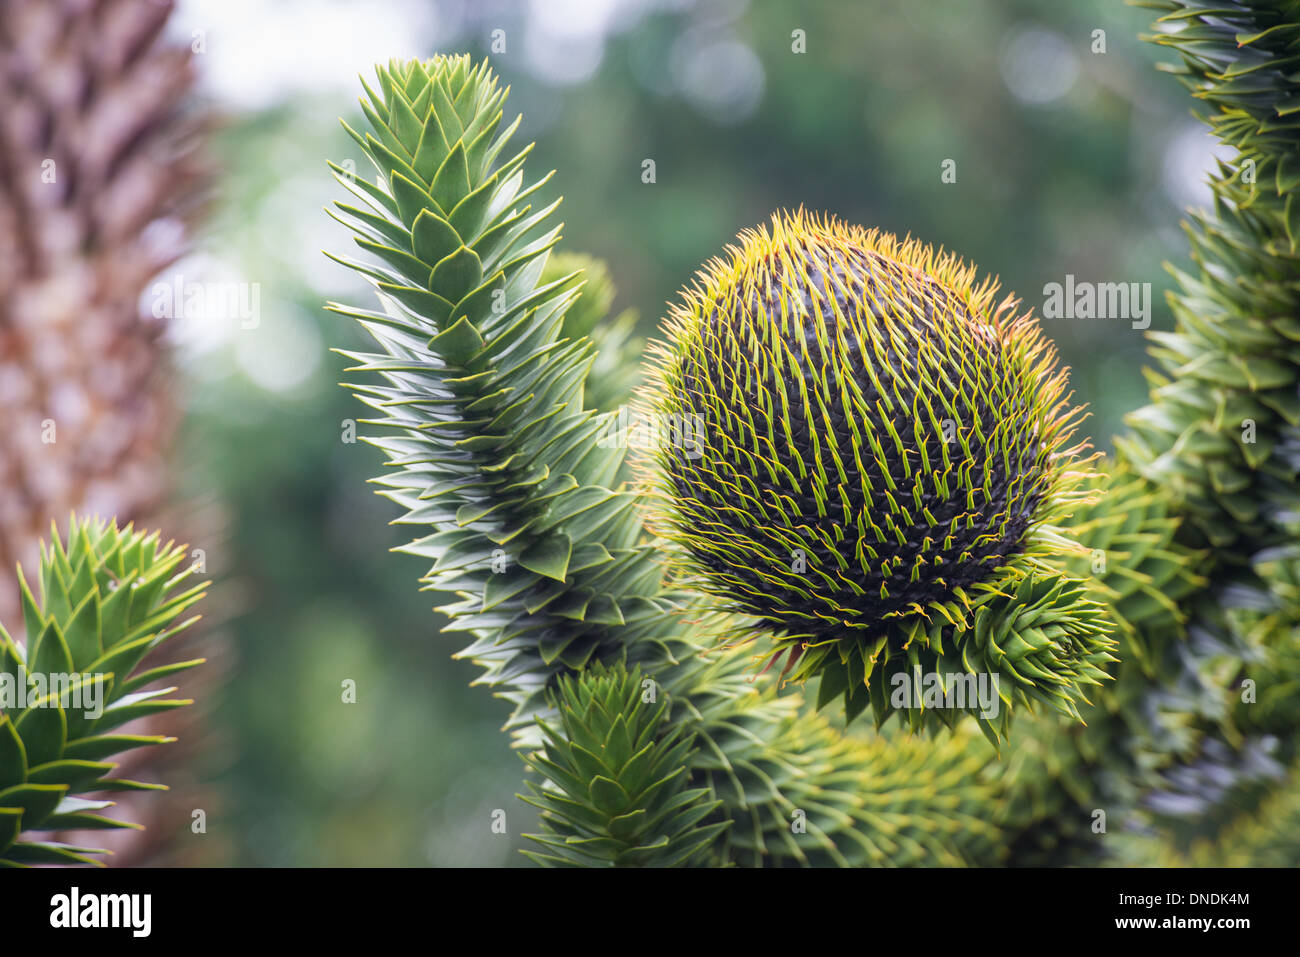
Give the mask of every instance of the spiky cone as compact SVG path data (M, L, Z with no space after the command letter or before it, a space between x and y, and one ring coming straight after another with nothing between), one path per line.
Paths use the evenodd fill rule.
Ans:
M745 231L725 257L709 263L671 311L657 356L656 381L644 394L649 414L671 440L657 443L649 476L665 515L661 530L693 559L696 585L761 620L775 633L774 655L796 679L821 676L820 703L842 694L850 719L871 704L877 723L901 710L912 727L949 725L964 713L974 713L988 734L1004 733L1014 704L1043 702L1074 716L1086 686L1101 682L1111 646L1101 606L1062 568L1058 557L1071 547L1056 524L1078 498L1072 488L1087 469L1071 439L1079 414L1065 395L1065 376L1034 320L961 261L920 244L799 212L774 215L771 226ZM927 707L918 693L901 702L892 692L918 673L996 675L1003 706L992 720L977 706Z
M41 832L139 827L98 812L112 806L101 794L159 789L163 786L119 777L110 758L131 749L171 741L164 735L129 733L135 721L191 703L166 696L176 688L157 685L201 663L195 659L152 668L143 664L149 654L197 620L182 617L202 597L207 583L189 584L186 547L100 520L72 519L63 540L56 532L41 552L38 598L20 571L19 584L26 641L17 641L0 625L0 751L0 864L97 863L98 850L40 838Z
M582 308L569 274L543 280L554 231L544 226L550 208L533 213L522 199L541 184L523 180L523 156L502 149L512 127L496 134L504 96L489 69L458 55L378 67L378 87L362 101L372 132L352 132L380 173L374 184L334 166L338 179L362 202L338 205L357 231L358 244L384 264L346 263L373 280L383 311L332 307L359 320L377 344L373 354L349 353L365 380L351 387L377 412L375 444L388 455L390 473L378 482L422 536L404 550L433 562L425 583L461 599L446 608L451 627L473 636L463 655L485 666L480 682L516 705L510 724L517 746L535 749L545 744L535 717L560 728L551 693L567 676L603 662L625 661L658 683L673 709L668 724L685 723L699 745L692 758L692 788L708 786L728 827L719 858L746 866L958 864L996 860L997 832L985 817L998 792L980 773L992 749L962 732L927 749L918 741L897 748L882 738L848 739L821 716L801 715L799 695L776 695L772 682L754 682L747 653L717 651L717 630L735 631L734 618L705 624L695 597L663 586L658 543L646 533L634 490L621 483L627 453L613 415L594 415L584 405L592 345L562 338L562 327L580 332L591 316L566 321L569 307ZM481 224L455 212L475 194L490 195L491 219ZM445 260L471 262L478 255L485 281L472 290ZM458 166L475 141L485 145L487 162ZM791 831L795 813L802 812L806 831Z
M200 209L209 173L193 145L202 120L186 106L194 75L189 50L160 39L173 3L126 0L15 0L0 5L0 331L0 398L8 423L0 439L0 567L36 566L38 541L53 519L61 521L72 511L112 515L121 521L159 522L168 487L166 454L177 417L169 356L163 341L167 323L140 302L151 281L186 249L185 234ZM21 634L20 600L11 573L0 575L0 618ZM132 858L133 835L119 835L117 860ZM160 714L154 732L177 736L182 730ZM126 797L163 807L176 795ZM147 837L151 842L168 829L154 826Z

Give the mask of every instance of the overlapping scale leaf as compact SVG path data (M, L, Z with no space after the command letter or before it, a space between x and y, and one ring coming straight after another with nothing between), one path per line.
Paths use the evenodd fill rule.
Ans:
M1169 502L1145 480L1120 463L1108 462L1085 485L1092 497L1077 505L1065 525L1084 551L1066 562L1070 572L1084 581L1116 626L1118 661L1108 668L1115 680L1080 711L1084 723L1063 722L1049 715L1028 720L1013 730L1006 774L1012 793L1004 826L1012 841L1014 859L1026 864L1062 864L1099 860L1110 847L1093 828L1096 809L1111 815L1111 833L1134 810L1144 791L1159 785L1158 772L1195 753L1201 720L1222 720L1229 708L1224 669L1232 660L1230 650L1199 635L1193 640L1187 629L1187 599L1206 584L1195 571L1205 556L1177 542L1179 523Z
M1229 713L1199 721L1205 740L1185 766L1172 768L1149 802L1157 816L1173 819L1231 820L1231 801L1221 807L1194 797L1195 782L1217 781L1213 791L1227 797L1276 775L1263 765L1295 761L1294 724L1281 736L1260 730L1299 710L1277 668L1294 646L1300 606L1294 601L1290 552L1300 539L1300 397L1300 207L1294 195L1300 179L1300 75L1295 68L1297 9L1285 0L1257 0L1209 5L1178 0L1149 0L1142 5L1161 11L1160 31L1146 38L1178 53L1179 63L1165 67L1192 91L1213 134L1237 154L1212 173L1213 209L1191 213L1187 227L1195 268L1175 271L1178 287L1171 299L1176 321L1174 331L1154 337L1160 371L1151 373L1152 403L1130 416L1131 434L1116 443L1122 455L1168 499L1184 522L1180 538L1192 547L1210 546L1200 569L1211 585L1188 602L1192 642L1230 653L1218 684L1236 698L1246 681L1266 678L1271 690L1268 710L1238 702ZM1179 809L1206 807L1190 816Z
M336 176L360 201L336 204L370 258L366 263L338 258L372 280L384 311L331 307L360 321L381 349L376 354L347 353L365 377L351 388L378 413L385 434L369 440L385 452L392 470L377 482L407 512L399 521L428 530L404 550L434 562L425 580L430 590L457 596L445 609L452 629L472 636L462 654L485 666L482 682L498 689L517 706L514 723L527 731L550 679L596 660L650 626L666 605L655 597L658 570L635 546L641 531L632 494L618 487L624 450L599 447L612 419L584 409L581 389L594 354L588 341L562 337L564 315L580 293L578 272L539 280L560 229L547 220L555 204L536 211L526 201L550 177L525 185L523 167L528 148L512 153L505 148L517 123L499 131L505 93L488 67L461 55L381 66L362 103L370 131L350 133L380 173L373 186L335 165Z
M461 653L486 665L483 682L514 701L517 742L541 745L532 716L541 713L558 729L549 694L566 675L623 659L659 684L672 709L668 724L696 740L689 787L709 789L708 802L723 802L706 824L730 824L714 848L720 859L751 865L973 863L996 855L996 837L979 813L997 793L966 764L964 737L930 759L917 747L849 741L820 717L799 716L799 699L754 682L745 652L717 653L717 627L744 628L742 621L703 628L704 610L661 581L662 548L644 529L632 492L620 486L625 454L621 419L585 412L583 392L591 387L591 344L566 337L595 331L615 368L625 368L639 358L636 340L586 326L603 318L599 289L584 307L567 271L521 251L539 248L528 229L543 229L509 189L491 204L483 233L500 247L467 242L483 262L498 263L505 284L468 293L450 308L419 294L422 288L448 303L443 272L433 285L433 257L456 244L420 196L419 169L407 175L399 124L410 125L406 109L441 129L478 125L477 112L444 117L449 103L500 105L491 73L457 56L385 67L364 108L378 128L358 138L380 172L375 186L337 171L362 202L343 211L383 265L356 264L377 285L383 312L334 307L358 319L381 347L373 354L352 354L365 376L354 388L380 415L373 422L392 469L379 484L425 534L405 549L432 562L429 588L460 593L461 600L445 608L454 630L468 631L473 643ZM469 167L471 194L497 166ZM808 827L797 835L790 829L794 812L803 811ZM415 109L427 82L434 85L422 114Z
M728 822L714 819L721 804L706 788L690 787L689 765L696 746L685 724L667 721L668 703L652 680L645 680L639 670L595 665L580 676L559 680L555 697L560 726L553 728L543 723L545 746L527 757L528 764L549 782L548 786L530 785L531 796L523 798L542 809L543 833L528 835L540 848L527 855L540 864L577 866L678 866L720 863L715 846Z
M1002 779L988 773L996 752L982 737L958 726L951 735L933 740L900 732L868 731L852 735L805 708L799 694L773 695L773 681L755 682L749 652L736 639L742 626L732 616L703 614L697 609L678 630L678 637L659 646L631 648L629 654L643 656L642 670L665 688L673 708L670 721L687 723L699 744L693 771L723 801L723 814L732 822L725 834L724 858L741 866L959 866L996 864L1003 858L1002 836L996 823L1005 795ZM734 640L719 651L724 636Z
M1188 532L1217 550L1241 556L1275 533L1282 512L1296 501L1297 462L1275 453L1300 424L1300 245L1300 208L1294 196L1300 181L1300 117L1292 106L1300 92L1295 64L1295 5L1279 0L1212 6L1178 0L1149 0L1141 5L1162 11L1161 31L1146 38L1178 53L1182 62L1164 68L1184 81L1203 107L1202 117L1218 139L1238 152L1231 165L1221 162L1212 180L1215 198L1212 211L1191 213L1187 226L1195 272L1175 271L1179 289L1171 298L1176 320L1175 331L1153 337L1162 372L1152 374L1152 403L1128 418L1133 434L1122 443L1123 452L1188 516Z
M0 866L46 863L95 863L102 851L41 839L38 832L135 827L100 813L113 802L83 796L122 790L159 789L158 785L116 778L111 758L129 749L169 741L164 736L125 734L120 730L132 720L191 703L166 697L176 688L150 688L167 677L201 663L197 659L150 667L146 659L151 652L197 619L181 617L200 599L207 583L187 584L186 549L129 527L120 530L108 521L72 518L65 539L54 528L50 543L42 546L39 579L32 588L19 569L23 616L21 642L0 624L0 750Z
M1289 189L1280 189L1276 173L1295 163L1296 127L1283 117L1297 85L1284 69L1288 8L1268 1L1209 9L1180 2L1145 3L1164 12L1161 33L1147 38L1181 51L1184 63L1174 69L1208 108L1205 118L1219 138L1241 151L1233 166L1221 165L1211 182L1217 198L1212 212L1194 214L1188 229L1199 274L1176 273L1182 291L1172 299L1177 323L1173 333L1155 336L1163 372L1152 374L1152 403L1129 418L1134 432L1116 443L1183 524L1178 545L1209 546L1196 566L1209 585L1179 602L1187 617L1187 641L1172 644L1146 690L1120 672L1120 714L1145 714L1155 734L1137 734L1138 750L1117 737L1116 751L1127 757L1146 749L1146 766L1162 769L1156 781L1144 778L1134 799L1165 837L1220 827L1242 811L1241 795L1262 793L1293 756L1292 733L1272 734L1292 709L1289 681L1277 669L1294 640L1297 606L1288 599L1288 548L1297 538L1295 483L1300 458L1294 455L1295 340L1287 331L1295 311L1296 251L1285 223ZM1269 688L1267 708L1241 701L1248 680Z
M654 483L669 516L664 532L689 552L699 573L691 582L771 624L776 651L796 679L823 675L822 700L843 694L850 718L872 705L878 721L901 709L913 726L948 723L978 708L938 709L889 703L897 674L957 672L999 676L1005 708L985 729L1004 732L1013 703L1038 700L1072 714L1085 686L1099 682L1110 645L1100 606L1088 600L1084 584L1064 578L1056 558L1068 547L1052 524L1073 499L1072 486L1085 469L1070 441L1077 415L1064 397L1064 377L1030 315L1017 315L1012 299L995 303L996 286L958 260L917 243L799 213L774 215L771 227L746 231L726 257L708 264L668 318L648 407L661 421L685 423L696 442L662 443L655 451Z
M578 298L566 312L561 331L562 338L590 340L597 354L583 385L584 407L602 412L617 412L626 417L629 403L641 377L641 356L644 350L644 340L635 334L637 313L629 309L611 316L615 290L607 265L596 257L560 250L549 258L541 278L543 284L560 279L575 272L582 272L584 284Z
M1186 547L1179 539L1181 522L1171 502L1123 462L1109 462L1102 475L1091 483L1098 497L1077 509L1069 531L1088 551L1072 562L1071 571L1088 580L1118 626L1118 663L1112 669L1117 683L1082 713L1088 730L1073 734L1088 759L1106 762L1130 776L1167 766L1173 759L1192 754L1203 727L1226 721L1233 694L1230 677L1241 649L1227 637L1228 628L1204 619L1192 622L1193 597L1205 590L1205 552Z

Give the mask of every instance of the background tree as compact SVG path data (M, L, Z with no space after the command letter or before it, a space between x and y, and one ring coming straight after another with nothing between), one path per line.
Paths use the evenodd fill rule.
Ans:
M181 257L208 198L211 171L197 149L204 119L192 102L195 73L191 50L163 37L173 3L14 0L0 7L0 361L0 391L7 421L0 439L0 565L36 567L40 539L75 513L162 524L177 531L177 515L170 514L172 441L182 410L167 335L184 302L167 304L148 292L160 277L170 291L173 277L160 275ZM170 859L166 836L189 823L191 809L204 802L192 787L188 794L139 795L126 799L153 827L108 838L122 864ZM186 746L127 759L176 762L167 776L176 783L201 727L192 711L153 718L152 731L180 736ZM0 575L0 620L21 640L23 620L15 578ZM183 520L215 562L214 530L198 508ZM199 654L191 638L181 656ZM203 639L209 653L217 639Z

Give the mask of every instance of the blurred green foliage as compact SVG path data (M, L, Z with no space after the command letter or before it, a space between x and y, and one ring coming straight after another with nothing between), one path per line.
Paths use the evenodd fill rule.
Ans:
M1148 17L1110 0L882 0L816 3L681 3L607 36L598 72L572 86L549 86L530 72L523 6L443 4L447 31L439 50L486 54L495 27L514 39L492 64L513 87L507 113L524 112L521 141L538 140L531 168L559 170L549 195L564 194L565 247L607 258L618 292L613 309L636 309L641 335L653 335L665 301L742 228L799 204L943 245L979 263L1040 310L1043 286L1072 273L1081 280L1154 283L1154 329L1170 327L1162 259L1185 260L1177 207L1163 189L1171 142L1189 123L1183 91L1153 70L1156 53L1136 40ZM498 730L509 709L469 684L477 669L449 659L455 640L439 635L434 596L416 590L421 563L386 551L408 537L384 526L398 511L364 485L381 467L378 451L345 438L363 408L338 386L345 363L325 349L359 344L350 323L319 308L324 298L363 298L319 251L345 249L346 235L320 208L337 195L324 163L358 155L336 122L349 103L330 96L301 96L263 113L227 116L216 146L225 179L205 248L241 281L260 283L260 323L199 348L183 347L189 408L180 456L190 493L219 493L232 517L222 548L237 656L215 712L230 751L216 786L225 792L221 818L209 821L208 839L225 843L232 863L259 865L492 865L520 863L521 833L535 829L535 811L516 799L524 767ZM1102 447L1144 397L1142 335L1123 320L1046 321L1073 373L1076 398L1094 410L1088 426ZM689 77L719 46L747 48L761 68L761 99L740 119L716 104L708 72ZM1106 30L1107 53L1090 52L1095 29ZM945 159L956 160L956 183L940 181ZM793 30L805 30L807 53L792 52ZM356 704L342 702L344 679L356 681ZM497 809L506 811L506 835L491 827ZM644 160L654 159L655 183L643 183Z

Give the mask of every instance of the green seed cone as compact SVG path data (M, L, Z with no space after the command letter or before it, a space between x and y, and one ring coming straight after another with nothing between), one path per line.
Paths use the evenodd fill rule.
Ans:
M672 311L657 355L655 384L645 393L656 434L652 483L667 519L663 532L691 555L698 586L767 623L776 636L774 652L797 679L822 675L821 702L843 693L850 718L872 703L878 723L900 709L915 727L977 711L987 732L1003 731L1014 700L1040 699L1074 715L1082 685L1099 682L1110 646L1100 606L1061 564L1071 545L1051 522L1069 513L1078 479L1088 474L1070 440L1080 411L1070 406L1052 348L1010 297L995 305L996 284L976 282L974 269L927 246L800 213L774 215L771 227L744 232L727 258L710 263ZM940 708L906 695L889 699L919 668L922 674L998 676L999 713L946 695Z

